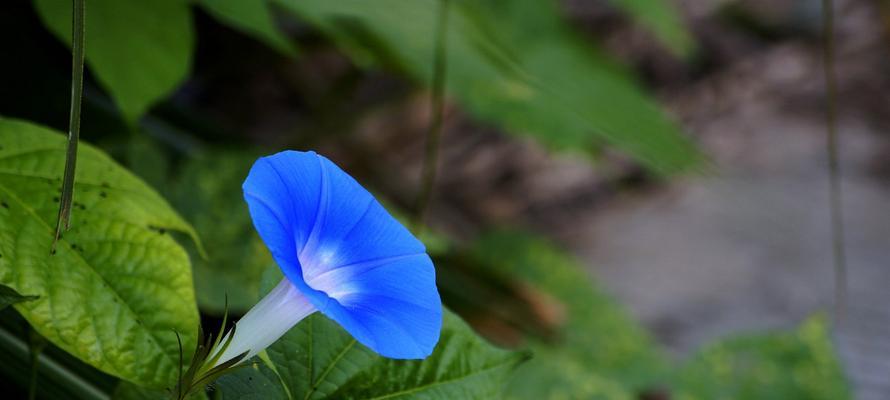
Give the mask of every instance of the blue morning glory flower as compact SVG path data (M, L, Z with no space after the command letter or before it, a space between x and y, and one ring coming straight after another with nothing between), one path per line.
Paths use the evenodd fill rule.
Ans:
M442 306L435 282L434 267L421 242L387 212L373 196L351 177L328 159L313 152L285 151L256 161L243 185L243 192L255 227L286 277L238 322L233 336L216 365L247 352L248 359L270 345L306 316L319 311L339 324L361 343L383 356L401 359L420 359L429 355L438 341L442 322Z

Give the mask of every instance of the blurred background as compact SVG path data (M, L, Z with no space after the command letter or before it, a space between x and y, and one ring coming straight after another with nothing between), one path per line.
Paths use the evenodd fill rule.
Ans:
M328 156L380 197L394 213L419 230L437 264L444 301L482 335L503 346L535 351L507 389L509 398L706 399L890 399L890 268L890 162L890 104L884 95L890 87L890 3L884 0L835 1L838 130L849 281L843 320L833 315L835 290L830 219L822 7L817 0L648 0L228 1L224 0L139 2L96 0L87 2L87 72L82 139L103 148L157 189L200 233L210 258L192 257L201 312L209 322L220 318L226 294L235 315L253 305L262 272L273 261L252 229L239 187L255 157L288 148L313 149ZM70 72L66 0L9 0L0 7L0 115L32 120L66 131ZM436 165L434 180L423 169Z

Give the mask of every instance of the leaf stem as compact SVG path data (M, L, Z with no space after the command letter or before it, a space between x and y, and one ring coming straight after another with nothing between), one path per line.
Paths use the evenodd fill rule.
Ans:
M80 130L81 106L83 87L83 78L85 37L84 18L85 0L73 0L72 21L72 75L70 112L68 141L66 151L66 158L58 217L55 235L52 246L54 250L62 231L70 229L70 217L73 198L74 184L78 143Z
M835 57L834 7L833 0L822 0L824 42L823 43L823 62L826 90L826 109L827 143L829 182L829 199L833 262L835 279L835 307L837 322L843 321L846 308L847 288L847 270L844 221L842 203L841 168L839 160L839 145L837 127L837 81L834 63Z
M422 170L422 177L420 193L416 204L412 225L414 233L419 233L422 228L426 211L430 202L436 178L440 138L443 128L444 104L444 88L446 76L447 56L447 33L449 6L450 0L439 0L439 5L432 79L431 108L431 124L427 132Z

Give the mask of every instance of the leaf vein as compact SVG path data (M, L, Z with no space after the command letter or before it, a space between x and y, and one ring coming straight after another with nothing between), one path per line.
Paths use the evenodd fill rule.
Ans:
M72 253L81 264L87 267L86 269L96 275L104 283L112 294L123 304L125 309L130 313L133 320L139 320L138 315L124 299L113 287L103 275L98 271L81 255L73 250ZM10 189L6 186L0 183L0 190L5 192L29 214L37 221L46 228L47 232L52 233L53 231L52 227L45 221L26 203L22 200ZM177 365L174 359L166 351L160 343L153 330L145 329L148 336L152 342L172 365ZM67 243L66 239L60 236L59 241L63 241ZM57 327L57 334L62 337ZM47 299L48 302L52 303L51 299ZM107 363L112 361L106 358Z

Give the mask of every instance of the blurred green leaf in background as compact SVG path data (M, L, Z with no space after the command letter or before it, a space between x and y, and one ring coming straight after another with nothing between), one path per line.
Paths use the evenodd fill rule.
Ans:
M209 251L206 259L193 255L198 304L207 313L222 315L227 298L229 310L236 314L245 312L255 303L262 273L270 266L274 264L271 255L255 231L242 195L241 185L260 153L219 149L209 149L188 159L179 168L175 177L165 186L168 198L198 232Z
M525 233L502 231L485 235L473 244L469 254L481 265L491 269L506 279L516 280L554 300L548 307L559 311L554 319L558 332L553 339L531 337L529 345L534 354L533 359L519 368L511 381L509 398L522 399L567 398L598 398L615 399L634 398L636 393L660 385L666 377L668 363L648 334L625 313L620 306L594 286L591 279L572 258L540 238Z
M88 69L113 98L125 119L132 125L155 103L168 95L184 81L190 72L192 56L195 47L189 2L182 0L126 1L111 0L91 0L86 6L85 50ZM71 40L71 0L34 0L34 4L45 25L63 42L70 46Z
M675 385L679 394L677 399L753 399L774 400L785 399L836 400L853 398L835 353L825 318L813 317L803 323L796 332L779 332L768 334L742 336L719 341L704 348L680 370Z
M264 0L199 0L201 6L221 21L236 28L248 35L252 36L285 55L296 56L296 48L282 32L277 28L271 8L271 2Z
M635 83L629 73L575 33L552 0L519 0L508 2L485 1L481 2L457 1L448 25L446 86L449 95L474 116L514 134L528 135L553 148L597 155L603 144L612 145L663 174L685 170L700 163L700 155L675 122ZM171 93L189 75L194 44L189 6L182 0L165 0L151 3L99 0L89 4L86 45L88 68L116 102L127 121L134 122L154 104ZM431 83L437 6L434 0L324 1L280 1L273 2L332 37L361 66L391 66L423 85ZM278 30L267 1L202 0L199 4L218 20L254 37L285 55L295 55L295 45ZM649 8L636 1L620 1L620 5L644 23L675 50L683 53L690 47L688 36L667 2L655 1ZM44 23L64 42L70 42L70 9L68 0L34 0Z
M521 289L522 301L532 300L530 308L558 328L553 338L531 334L526 345L533 353L532 360L520 366L510 381L507 397L517 399L563 399L568 398L635 399L646 393L663 393L679 399L847 399L851 397L824 319L815 317L803 323L797 332L778 332L724 340L708 346L687 361L672 360L663 355L648 333L613 300L598 289L595 283L571 257L546 241L531 234L515 231L501 231L483 235L467 252L478 266L495 272ZM439 263L439 269L447 269L450 265Z
M697 164L699 157L695 148L683 135L678 126L633 82L628 73L576 36L559 15L554 1L518 0L507 2L456 2L453 18L448 19L446 91L472 114L485 121L499 125L510 133L529 135L556 149L570 149L586 153L605 143L613 145L659 172L676 172ZM359 63L394 66L425 85L431 81L437 6L433 0L384 0L372 2L347 1L278 1L281 5L335 38Z
M609 0L616 6L620 8L630 15L641 25L647 28L676 55L686 57L694 50L694 43L692 37L678 15L677 11L669 1L637 0Z

